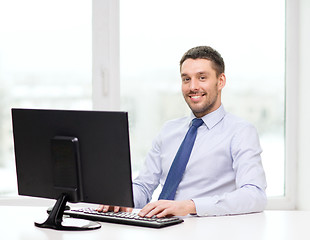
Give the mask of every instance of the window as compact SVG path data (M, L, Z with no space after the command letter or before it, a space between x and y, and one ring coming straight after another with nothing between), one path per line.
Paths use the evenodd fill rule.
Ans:
M11 132L10 107L23 107L86 109L91 108L91 94L94 109L105 110L129 110L133 171L138 171L150 146L152 140L166 120L186 115L189 111L181 96L179 69L178 63L183 53L191 47L199 45L209 45L221 52L226 64L226 73L228 81L223 93L223 103L226 110L250 121L258 128L263 149L263 163L267 174L269 199L289 197L293 202L296 152L296 120L291 116L295 116L296 87L290 79L296 75L295 68L297 56L294 49L297 36L295 18L298 5L293 0L255 1L239 0L235 1L221 0L165 1L161 0L154 2L139 0L93 0L92 17L90 2L78 1L53 2L34 0L27 1L17 0L8 1L0 0L0 102L1 106L0 153L0 181L15 182L9 186L1 185L0 194L3 195L16 189ZM91 89L91 67L93 84ZM91 58L91 44L94 50ZM91 23L93 31L91 39Z
M91 88L91 28L91 2L69 0L65 1L15 0L10 1L0 0L0 106L0 182L0 196L11 195L17 192L11 123L11 108L42 108L65 109L92 109Z
M267 193L269 197L285 196L285 60L285 1L281 0L269 1L226 0L212 1L204 0L182 1L166 1L120 0L120 47L121 109L129 111L131 131L132 158L134 171L139 169L150 146L152 141L165 121L188 114L188 108L183 99L180 88L181 84L178 62L185 51L192 47L200 45L210 45L219 51L222 55L226 64L226 70L227 84L223 92L223 105L227 111L242 117L253 123L257 127L260 137L263 150L262 156L268 183Z

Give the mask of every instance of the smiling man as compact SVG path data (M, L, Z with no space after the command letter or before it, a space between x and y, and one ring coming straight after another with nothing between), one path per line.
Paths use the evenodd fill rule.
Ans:
M249 123L225 111L221 101L222 90L226 84L225 67L224 62L220 54L209 46L200 46L188 50L183 56L180 62L180 70L182 82L182 92L185 100L192 112L190 116L172 120L166 123L153 143L152 147L146 158L144 166L139 175L134 181L133 185L135 208L143 208L138 215L150 217L154 216L161 217L172 215L183 216L189 214L195 214L199 216L210 216L248 213L264 211L266 203L266 196L265 192L266 184L265 174L261 161L261 149L256 129ZM158 201L151 202L153 192L160 183L163 188ZM110 206L100 206L98 211L107 211ZM118 206L113 211L119 211ZM128 211L130 209L120 209Z

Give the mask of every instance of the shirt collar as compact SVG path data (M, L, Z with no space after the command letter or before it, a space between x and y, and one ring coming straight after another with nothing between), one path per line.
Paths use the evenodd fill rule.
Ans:
M206 115L201 118L204 122L208 128L209 129L213 128L213 127L223 119L226 113L226 112L222 104L221 105L219 108L212 112ZM191 115L190 120L191 121L195 118L196 118L194 114L191 111Z

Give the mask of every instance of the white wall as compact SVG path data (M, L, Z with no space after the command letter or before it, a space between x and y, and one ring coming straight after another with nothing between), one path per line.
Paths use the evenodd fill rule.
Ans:
M310 65L310 0L299 0L299 37L299 78L296 82L299 80L299 92L298 105L299 109L298 120L298 150L297 173L297 209L304 210L310 210L310 91L310 74L309 76Z

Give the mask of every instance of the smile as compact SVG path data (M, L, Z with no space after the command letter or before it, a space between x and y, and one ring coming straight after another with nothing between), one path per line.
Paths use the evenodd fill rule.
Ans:
M190 96L190 98L194 99L198 99L202 96Z
M199 95L189 95L190 98L194 101L198 101L206 94L203 94Z

